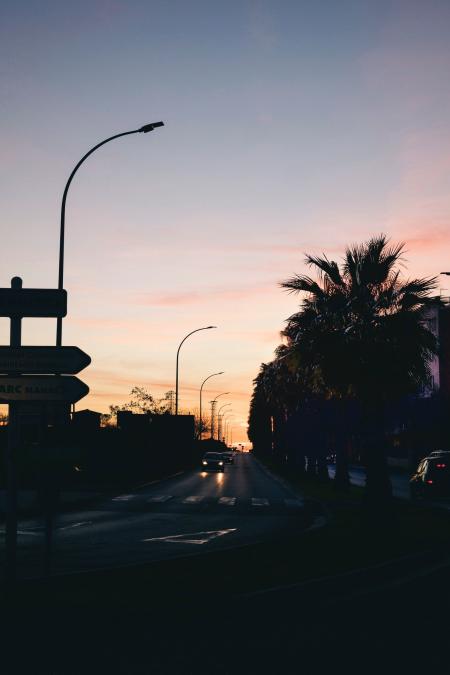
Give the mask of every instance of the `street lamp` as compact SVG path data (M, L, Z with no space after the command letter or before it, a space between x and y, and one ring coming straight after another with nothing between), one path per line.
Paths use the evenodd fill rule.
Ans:
M210 437L212 441L214 437L214 426L215 408L216 402L218 397L229 394L231 392L223 392L219 394L210 402L211 404L211 435Z
M231 418L235 416L234 415L230 415L226 420L225 425L225 433L226 445L228 445L228 441L229 431L231 427L232 421L231 423Z
M230 402L221 406L218 411L217 416L218 425L217 428L217 440L220 440L220 429L221 425L220 420L221 416L220 413L223 408L232 404ZM223 413L222 416L223 418Z
M199 415L200 419L200 426L199 439L202 440L202 392L203 386L207 380L215 376L222 374L224 374L224 370L220 372L211 374L202 382L200 389L200 411Z
M203 327L192 331L184 337L179 346L177 351L176 362L176 378L175 411L175 415L178 415L178 403L179 381L178 373L179 371L179 354L181 347L185 341L188 337L195 333L203 330L207 330L217 328L216 326L209 326Z
M64 263L64 249L65 227L65 209L67 193L73 178L82 163L96 150L105 144L115 139L120 137L137 133L147 133L156 128L164 126L164 122L158 122L147 124L138 129L117 134L104 140L89 150L80 160L76 165L69 177L64 190L61 207L60 230L59 257L58 286L59 291L63 289ZM57 317L56 345L61 347L62 341L62 317Z

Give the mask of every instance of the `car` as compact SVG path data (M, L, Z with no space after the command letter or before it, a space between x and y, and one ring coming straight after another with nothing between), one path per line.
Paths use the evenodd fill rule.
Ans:
M222 453L222 457L223 457L225 463L232 464L234 463L234 453L231 451L226 451Z
M433 451L427 456L432 457L439 457L445 455L450 456L450 451L448 450L444 450L441 449Z
M440 453L442 454L431 455L421 460L415 472L410 479L410 492L412 500L423 499L443 499L450 498L450 453Z
M224 466L225 462L223 458L222 453L214 452L209 452L204 455L202 462L202 467L203 471L213 471L224 472Z

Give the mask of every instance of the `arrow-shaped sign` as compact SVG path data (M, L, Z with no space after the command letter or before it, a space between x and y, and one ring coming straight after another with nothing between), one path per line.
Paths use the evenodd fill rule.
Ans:
M238 528L227 529L212 531L204 531L200 532L176 535L171 535L163 537L152 538L141 540L144 542L160 541L170 543L180 543L200 545L207 543L213 539L234 532Z
M18 347L0 346L0 373L11 374L77 374L91 363L91 358L84 352L76 346L24 346Z
M6 375L0 375L0 402L7 403L17 401L49 401L75 403L89 393L89 389L87 385L77 378L72 376L49 375L45 376L27 376L17 377Z

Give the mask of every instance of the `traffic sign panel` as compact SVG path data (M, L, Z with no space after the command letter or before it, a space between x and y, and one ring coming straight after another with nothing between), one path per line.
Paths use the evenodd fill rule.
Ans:
M5 317L38 317L55 318L67 316L67 291L60 289L43 289L21 288L0 288L0 316Z
M84 352L76 346L66 346L62 347L50 346L30 346L20 347L0 346L0 373L11 374L77 374L91 363L91 358Z
M89 393L89 387L79 379L73 376L49 375L16 377L7 375L0 375L0 402L7 403L18 401L57 401L71 403L75 403Z

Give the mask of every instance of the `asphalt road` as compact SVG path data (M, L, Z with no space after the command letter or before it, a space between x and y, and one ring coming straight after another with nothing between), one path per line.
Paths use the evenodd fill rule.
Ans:
M149 485L129 494L122 494L99 503L93 508L55 517L51 565L52 573L65 573L158 560L251 543L301 530L305 525L303 501L274 478L249 454L237 455L233 465L227 465L224 474L192 471ZM18 578L42 576L45 535L43 519L20 520L18 531ZM4 555L4 538L1 539L0 552Z

